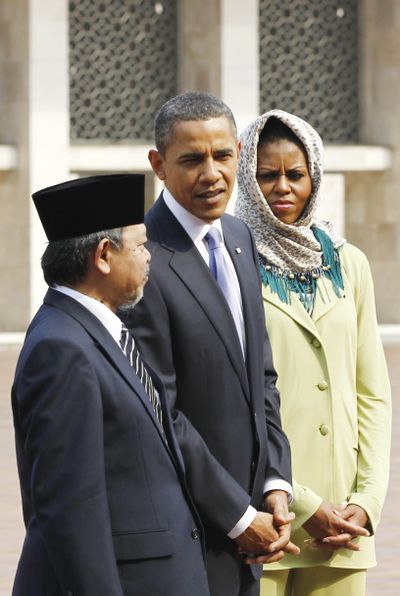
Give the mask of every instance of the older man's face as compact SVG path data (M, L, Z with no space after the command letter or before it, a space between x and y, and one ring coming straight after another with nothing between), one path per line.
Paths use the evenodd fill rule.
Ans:
M144 224L126 226L123 230L123 245L121 249L113 252L112 273L112 286L114 294L112 301L115 307L132 307L141 299L144 287L148 279L151 256L145 245L147 239L146 232L146 228Z
M185 121L179 122L174 125L172 138L163 155L154 150L150 151L149 158L154 171L163 182L175 199L179 203L188 211L206 223L211 223L222 216L224 212L234 187L239 154L239 145L227 118L224 116L202 121Z

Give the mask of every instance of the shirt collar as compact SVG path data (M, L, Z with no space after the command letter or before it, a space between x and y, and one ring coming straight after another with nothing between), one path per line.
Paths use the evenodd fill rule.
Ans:
M101 322L111 335L115 341L119 344L121 333L122 324L120 319L112 311L112 310L97 300L68 287L60 285L56 285L53 289L70 297L77 301L88 310Z
M166 205L192 240L195 245L202 241L204 237L209 230L211 225L204 222L184 208L172 195L166 187L163 191L163 197ZM212 222L212 226L219 229L223 244L223 232L220 218Z

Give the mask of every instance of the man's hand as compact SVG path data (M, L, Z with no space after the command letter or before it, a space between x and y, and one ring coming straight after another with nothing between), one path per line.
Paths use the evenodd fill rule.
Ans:
M288 497L286 492L282 490L274 490L268 492L264 500L264 510L273 515L273 522L275 526L279 526L291 523L295 517L294 513L289 513L288 506Z
M313 516L303 524L304 529L313 537L312 546L324 547L335 550L335 549L344 548L355 551L361 550L353 541L357 536L369 536L368 530L364 527L368 521L368 517L364 510L356 505L349 505L345 504L335 506L324 501Z
M297 546L290 542L290 524L282 524L281 526L275 527L272 514L258 511L251 525L236 539L236 541L241 551L249 554L245 560L246 563L256 563L258 564L276 562L283 558L286 551L296 555L300 552Z

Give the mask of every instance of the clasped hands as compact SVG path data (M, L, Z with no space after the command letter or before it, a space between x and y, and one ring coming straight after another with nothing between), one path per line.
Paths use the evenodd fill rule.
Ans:
M296 516L288 511L287 494L283 491L276 490L268 493L264 502L264 512L257 512L252 524L236 539L240 552L247 554L244 560L247 564L255 563L260 564L276 562L282 559L286 553L299 554L300 550L295 544L290 541L291 524ZM361 549L354 541L358 536L370 536L369 532L365 527L369 520L365 510L361 507L354 504L343 503L335 506L327 502L323 501L315 513L302 525L311 537L309 544L315 547L328 548L332 550L343 548L354 551Z
M359 536L370 536L369 532L365 527L369 521L366 513L364 509L358 505L345 503L335 506L327 502L323 501L317 510L303 525L304 528L312 538L307 542L312 546L317 547L328 548L332 550L343 548L354 551L359 551L360 547L353 540Z
M240 536L235 539L240 551L246 555L244 561L246 564L260 564L276 562L282 559L286 553L297 554L301 551L297 546L290 541L291 523L296 515L288 512L287 495L285 491L277 490L269 492L264 500L264 512L258 511L252 523Z

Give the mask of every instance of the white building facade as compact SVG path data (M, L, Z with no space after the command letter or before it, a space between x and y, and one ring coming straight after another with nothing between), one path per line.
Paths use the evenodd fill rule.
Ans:
M0 332L24 331L45 290L39 261L46 241L30 199L32 191L80 175L125 171L146 173L147 205L155 199L161 187L150 170L146 155L152 144L152 125L155 112L165 100L179 92L193 90L209 91L221 97L233 110L240 130L260 112L277 106L305 118L318 129L325 143L325 175L322 213L334 221L344 235L364 251L370 260L376 285L378 317L381 323L400 324L400 196L396 195L400 181L400 116L397 108L400 98L400 3L396 0L323 0L316 2L289 0L204 0L200 3L183 0L144 1L140 0L1 0L0 11Z

